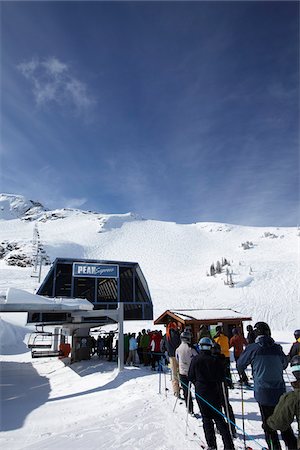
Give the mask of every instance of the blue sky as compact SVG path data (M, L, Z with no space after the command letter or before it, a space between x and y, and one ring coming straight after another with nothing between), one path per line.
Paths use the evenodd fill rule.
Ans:
M299 222L299 4L295 2L125 2L1 2L1 176L0 191L20 194L42 202L50 208L75 207L109 213L136 212L147 218L185 223L213 221L262 226L294 226Z

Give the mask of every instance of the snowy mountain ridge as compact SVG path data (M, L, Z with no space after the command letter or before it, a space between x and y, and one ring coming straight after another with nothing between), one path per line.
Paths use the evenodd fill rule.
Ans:
M23 196L0 194L0 281L0 290L4 290L11 286L32 291L37 288L37 281L31 277L34 227L38 229L40 241L44 254L51 262L57 257L83 258L121 261L138 261L147 279L153 300L155 318L168 308L231 308L251 316L255 320L265 320L276 330L294 329L299 326L297 319L299 315L299 230L295 227L286 228L270 227L250 227L228 224L204 222L184 225L175 223L143 219L131 213L123 214L105 214L68 208L49 211L38 202L27 201ZM211 276L210 269L212 265L216 266L219 260L221 271ZM49 266L43 266L42 276L46 276ZM228 264L221 264L225 259ZM23 219L30 216L30 220Z

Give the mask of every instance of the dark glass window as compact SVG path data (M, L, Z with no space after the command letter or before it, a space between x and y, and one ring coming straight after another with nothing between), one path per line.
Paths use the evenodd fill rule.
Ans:
M74 277L74 297L77 298L84 298L88 300L93 303L94 303L95 299L95 280L94 278L82 277Z
M148 295L147 294L138 276L137 278L136 276L135 281L136 301L139 302L145 302L149 301Z
M125 301L134 301L133 294L133 268L121 267L119 268L120 284L120 300L124 302Z
M143 318L143 305L139 304L125 304L124 311L124 319L127 320L135 320L133 319L142 320Z
M71 293L72 273L72 265L70 264L57 264L56 270L55 287L55 297L71 297Z
M97 302L116 302L117 300L117 280L113 278L107 278L105 279L97 279Z
M51 267L49 277L45 283L39 289L37 293L39 295L47 296L49 297L53 297L53 282L54 272L52 268Z

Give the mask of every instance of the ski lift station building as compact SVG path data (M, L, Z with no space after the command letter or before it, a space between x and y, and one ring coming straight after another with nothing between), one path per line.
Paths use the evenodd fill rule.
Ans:
M91 328L107 324L118 323L119 331L119 351L120 369L123 365L123 320L153 320L153 307L150 292L145 278L138 263L134 262L128 262L62 258L57 258L52 265L45 279L35 295L17 289L9 288L6 299L0 302L0 311L7 312L27 312L27 323L44 326L51 325L56 325L67 331L72 337L72 353L76 350L78 341L82 338L86 339Z
M157 318L154 322L155 325L160 325L169 323L170 321L174 321L183 328L189 327L196 339L201 325L206 325L213 333L216 326L221 325L223 328L226 335L230 337L232 336L232 329L238 327L243 333L243 321L252 321L252 317L244 315L231 309L189 309L185 310L181 309L175 310L167 310Z

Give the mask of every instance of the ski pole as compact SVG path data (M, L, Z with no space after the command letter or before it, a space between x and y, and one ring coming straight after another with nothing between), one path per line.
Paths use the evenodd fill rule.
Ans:
M243 382L241 382L241 394L242 410L242 420L243 436L244 446L245 450L247 449L246 442L245 428L244 417L244 404L243 387Z
M160 371L161 367L160 362L158 366L159 374L159 394L161 394L161 369Z
M175 412L175 409L179 398L177 395L173 409L173 412Z
M228 399L226 394L225 385L223 381L222 383L222 387L224 400L226 413L227 419L227 421L231 437L233 440L233 435L231 425L228 419L229 417L229 412Z
M187 436L188 423L189 407L191 392L191 383L189 380L188 385L188 391L187 404L186 408L187 407L186 424L186 430L185 435Z

